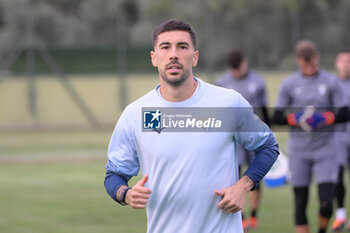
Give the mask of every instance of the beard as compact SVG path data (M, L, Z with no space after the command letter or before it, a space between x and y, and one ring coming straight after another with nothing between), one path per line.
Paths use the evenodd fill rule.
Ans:
M180 77L176 79L172 79L168 77L165 73L166 72L162 72L160 75L163 81L164 81L171 86L179 86L181 85L188 79L189 75L190 72L188 71L186 72L184 72Z
M190 71L188 70L184 70L183 74L179 77L175 79L172 79L167 76L166 73L167 70L170 65L176 64L179 65L183 70L183 66L179 63L177 61L173 61L166 65L165 70L163 71L159 71L161 76L162 80L171 86L175 86L174 87L182 85L188 78L190 74Z

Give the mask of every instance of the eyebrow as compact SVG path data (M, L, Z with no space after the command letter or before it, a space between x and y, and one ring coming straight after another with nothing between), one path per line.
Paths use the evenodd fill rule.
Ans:
M185 45L189 46L189 43L185 42L180 42L176 44L179 45Z
M185 45L189 46L189 43L187 42L181 41L183 42L178 42L177 45ZM164 45L169 45L172 43L168 42L163 42L159 44L159 48L160 47Z
M160 47L164 45L170 45L170 43L168 42L164 42L160 43L158 47Z

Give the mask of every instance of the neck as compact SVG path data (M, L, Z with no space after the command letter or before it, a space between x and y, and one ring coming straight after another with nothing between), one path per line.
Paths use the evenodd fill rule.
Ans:
M239 71L232 70L231 72L233 77L237 79L245 78L247 76L248 72L249 71L242 73L244 72L242 72L238 70Z
M184 83L179 86L172 86L163 81L161 77L160 80L160 93L162 97L166 100L170 102L180 102L189 99L194 93L195 92L198 85L198 82L191 75L191 78L188 78Z
M350 79L350 75L343 75L339 74L338 76L340 80L349 80Z
M313 73L304 74L306 73L301 72L304 77L310 78L314 77L318 75L319 71L317 71Z

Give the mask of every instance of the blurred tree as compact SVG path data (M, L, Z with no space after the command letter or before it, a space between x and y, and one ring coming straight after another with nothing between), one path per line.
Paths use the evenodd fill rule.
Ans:
M322 61L326 64L331 64L335 54L339 49L348 46L350 39L350 0L275 0L257 1L235 0L145 0L141 1L131 0L35 0L35 7L30 0L0 0L0 57L14 47L16 42L23 36L27 14L31 11L34 16L35 32L43 42L50 47L115 47L118 14L126 16L129 44L133 46L151 46L150 35L155 26L166 19L173 18L182 19L191 23L198 33L198 45L201 52L200 66L219 69L224 67L227 50L232 47L238 47L243 49L251 61L252 65L264 68L289 67L293 66L291 58L294 46L299 39L306 38L314 40L324 55Z

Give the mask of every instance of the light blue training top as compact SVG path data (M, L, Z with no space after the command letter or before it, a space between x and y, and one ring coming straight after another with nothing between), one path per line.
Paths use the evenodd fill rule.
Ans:
M143 176L148 174L149 178L145 186L152 190L147 206L147 233L210 233L214 232L223 233L243 233L241 212L227 214L217 206L222 197L215 195L214 190L219 190L233 185L238 179L238 171L237 156L233 152L237 142L250 150L256 150L263 145L272 134L270 130L255 132L170 132L163 131L159 134L158 132L142 132L142 107L251 107L245 99L236 91L218 87L196 79L198 83L197 89L191 98L181 102L169 102L162 98L159 92L159 86L131 104L124 110L116 126L110 141L108 152L109 165L107 169L129 176L137 176L140 169ZM243 128L248 124L252 124L242 119L241 123Z

